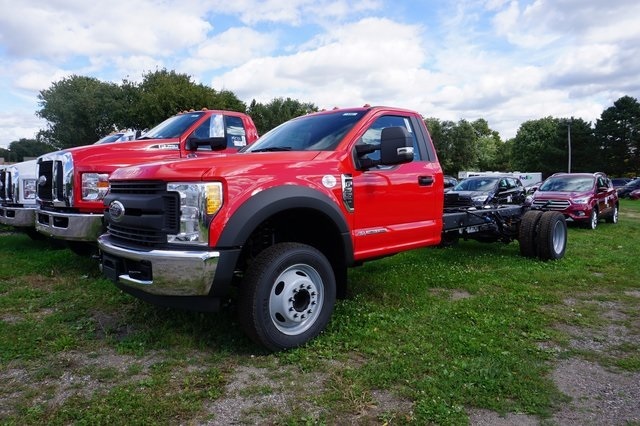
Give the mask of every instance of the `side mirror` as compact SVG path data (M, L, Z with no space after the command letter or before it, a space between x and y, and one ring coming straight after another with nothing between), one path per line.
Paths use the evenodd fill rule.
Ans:
M405 163L413 161L414 154L413 139L405 127L398 126L384 128L381 133L380 154L380 165L392 165Z
M192 151L196 150L200 146L209 145L212 150L220 150L226 148L226 137L222 137L200 138L192 137L187 139L185 146L185 150Z

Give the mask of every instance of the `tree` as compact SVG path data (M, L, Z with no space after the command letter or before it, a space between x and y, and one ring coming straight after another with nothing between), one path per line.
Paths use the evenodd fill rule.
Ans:
M260 135L295 117L318 111L318 108L312 103L303 102L287 97L286 99L282 98L275 98L266 104L258 103L254 98L248 107L247 112L252 118L257 128Z
M636 175L640 174L640 105L636 99L629 96L624 96L615 101L613 106L608 108L602 113L601 118L596 121L595 130L595 136L604 153L604 164L603 171L616 175L629 174Z
M558 120L558 133L560 140L565 142L562 145L563 151L567 153L565 170L568 170L568 156L569 130L570 128L571 150L571 172L594 172L603 170L602 159L602 150L595 139L591 123L587 122L580 118L572 118L569 119L565 118Z
M52 84L50 88L39 92L39 104L41 108L36 114L47 121L47 128L42 130L38 134L38 139L59 149L92 143L96 141L101 137L115 130L117 111L120 107L118 103L118 97L121 90L116 84L102 82L94 78L72 75Z
M565 170L567 166L566 137L566 130L563 138L563 134L559 132L561 124L560 120L549 116L541 119L528 121L522 124L513 140L512 151L512 165L516 170L525 171L538 171L546 175Z
M502 167L498 160L499 152L505 149L504 143L501 140L498 132L490 129L488 123L485 119L480 118L471 123L476 133L476 141L478 157L478 168L485 171L492 170L508 170Z
M246 105L235 96L234 92L226 91L216 92L213 88L200 84L194 83L189 75L163 69L145 74L142 83L136 86L127 81L123 82L124 91L132 102L132 107L128 115L130 120L127 127L143 129L152 127L169 117L181 111L190 110L198 110L203 108L232 110L242 112L246 112Z
M23 138L10 143L8 149L0 149L0 155L4 158L6 162L20 162L25 161L25 157L37 157L46 153L51 152L56 150L56 148L46 143L32 139L27 139Z

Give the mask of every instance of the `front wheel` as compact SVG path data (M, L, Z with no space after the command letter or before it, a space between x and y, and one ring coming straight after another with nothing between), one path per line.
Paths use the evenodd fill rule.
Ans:
M595 230L597 227L599 218L598 211L596 207L595 206L592 210L587 223L586 222L586 226L588 229Z
M324 330L332 313L336 296L336 282L333 270L327 258L318 250L308 245L296 243L279 243L268 248L261 252L250 266L241 285L238 304L239 321L247 335L256 342L273 351L287 349L299 346L311 340Z

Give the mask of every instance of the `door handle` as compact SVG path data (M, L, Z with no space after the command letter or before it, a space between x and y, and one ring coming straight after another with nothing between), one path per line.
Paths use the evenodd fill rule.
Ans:
M428 186L433 184L434 180L432 176L419 176L418 178L418 182L420 186Z

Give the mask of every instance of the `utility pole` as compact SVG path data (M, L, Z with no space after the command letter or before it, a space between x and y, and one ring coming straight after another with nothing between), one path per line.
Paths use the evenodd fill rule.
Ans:
M573 117L571 117L570 122L569 120L567 127L568 125L568 173L571 173L571 155L572 157L571 150L571 126L573 119Z

